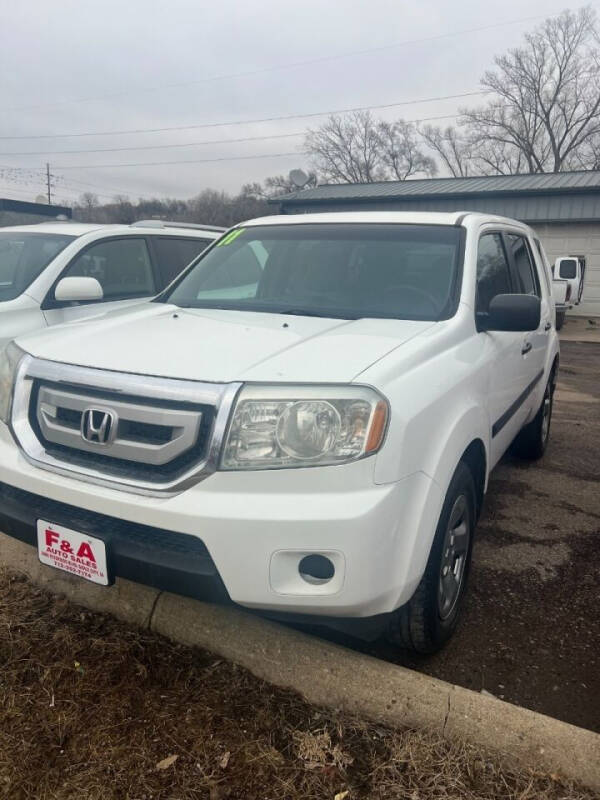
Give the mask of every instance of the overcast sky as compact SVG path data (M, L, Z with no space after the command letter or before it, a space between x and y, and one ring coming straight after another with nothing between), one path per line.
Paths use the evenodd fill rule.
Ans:
M203 2L198 0L27 0L21 3L0 0L0 137L20 137L194 126L410 101L476 91L480 77L495 55L519 43L523 33L564 6L543 0L505 0L500 4L483 4L478 0L305 0L298 2L268 0ZM33 199L45 189L42 173L48 160L57 179L55 201L71 201L84 191L95 191L103 202L115 195L189 197L208 187L236 192L242 184L309 164L301 151L302 136L238 142L233 139L297 134L327 118L319 117L161 132L48 139L0 138L0 194L18 199ZM455 114L460 105L479 101L475 97L409 104L373 113L386 118L416 119ZM67 150L98 150L106 148L136 148L118 152L58 153ZM151 162L202 161L206 163L147 165ZM140 149L153 146L189 143L187 147ZM376 48L382 50L343 57L346 53ZM458 32L495 25L476 32ZM196 144L219 139L216 144Z

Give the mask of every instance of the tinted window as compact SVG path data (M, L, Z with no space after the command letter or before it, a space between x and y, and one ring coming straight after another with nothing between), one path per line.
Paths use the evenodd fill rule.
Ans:
M577 274L577 263L576 259L565 259L560 261L560 278L565 279L572 279L576 278Z
M526 241L524 237L511 234L506 235L508 246L512 254L515 266L519 277L520 285L520 291L525 294L540 295L539 287L534 268Z
M131 238L116 240L102 240L86 249L72 261L62 277L83 276L97 278L103 289L105 301L124 299L152 295L156 293L153 271L145 239Z
M153 237L153 242L158 262L159 269L164 286L168 285L196 256L206 248L212 241L198 238L187 239L183 238Z
M12 300L23 293L45 268L75 237L66 235L34 233L22 233L6 231L0 231L0 301Z
M479 242L477 264L477 293L476 312L481 313L487 313L492 299L499 294L512 293L509 267L500 234L495 233L482 236Z
M436 320L452 309L460 255L461 230L455 227L424 225L303 223L256 226L237 229L224 237L218 245L205 254L165 299L181 306L231 308L259 311L283 312L354 319L368 316L411 319Z

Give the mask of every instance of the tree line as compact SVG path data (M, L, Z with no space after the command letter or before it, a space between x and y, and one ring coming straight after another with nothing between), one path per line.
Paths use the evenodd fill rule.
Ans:
M458 177L600 169L600 35L595 11L588 6L550 18L524 36L523 44L494 59L494 67L484 73L480 85L490 98L480 106L460 108L456 124L444 127L378 119L367 111L331 116L323 125L307 131L302 152L308 157L307 187L323 183L360 183L447 175ZM227 226L250 217L276 213L267 199L298 190L286 175L270 176L262 183L245 184L237 195L207 189L190 200L141 199L136 204L120 196L102 206L91 192L83 195L73 209L76 219L100 222L125 222L154 217Z

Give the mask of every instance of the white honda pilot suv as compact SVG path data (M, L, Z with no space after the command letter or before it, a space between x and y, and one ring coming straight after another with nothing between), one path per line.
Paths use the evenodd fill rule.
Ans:
M229 231L211 246L157 299L83 323L72 323L19 338L5 350L0 367L0 530L38 548L41 562L106 585L118 576L186 595L232 602L280 617L339 625L360 621L402 647L429 653L440 647L455 629L466 587L475 527L491 470L511 444L523 457L540 458L547 444L558 363L558 344L549 276L529 228L514 220L472 213L422 214L368 212L271 217L250 221Z

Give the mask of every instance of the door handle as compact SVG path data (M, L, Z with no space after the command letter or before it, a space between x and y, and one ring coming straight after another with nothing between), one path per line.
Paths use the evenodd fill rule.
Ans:
M547 321L544 327L544 331L546 332L551 329L552 326L550 321Z
M532 346L531 342L525 342L522 347L521 353L524 355L528 353L532 350Z

